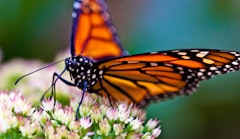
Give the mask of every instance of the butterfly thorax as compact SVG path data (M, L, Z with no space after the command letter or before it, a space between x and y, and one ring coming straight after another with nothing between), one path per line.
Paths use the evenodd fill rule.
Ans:
M73 79L76 86L77 87L83 89L84 87L83 83L87 83L87 90L88 90L94 86L101 76L100 75L101 71L100 73L96 68L94 68L93 60L89 58L81 56L73 56L75 57L70 57L65 60L65 63L67 71L69 71L71 79Z

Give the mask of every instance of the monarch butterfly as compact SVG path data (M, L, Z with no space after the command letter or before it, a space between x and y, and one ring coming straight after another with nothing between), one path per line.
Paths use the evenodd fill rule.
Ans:
M71 39L71 57L65 59L65 64L66 66L64 70L61 74L54 73L53 88L55 87L55 83L59 79L68 85L77 87L83 90L83 94L79 106L81 105L83 98L85 92L96 93L102 95L107 95L109 99L118 100L124 100L128 102L132 102L141 106L145 106L150 102L163 98L177 96L175 95L190 94L195 91L200 81L208 79L215 75L239 70L240 56L239 52L221 50L207 49L194 49L176 50L156 52L147 53L136 55L128 56L126 52L121 45L115 29L110 18L107 6L104 0L75 0L73 6L73 11L72 15L73 21ZM61 76L65 71L69 72L73 82L68 81L62 78ZM79 107L78 106L77 112L78 114Z

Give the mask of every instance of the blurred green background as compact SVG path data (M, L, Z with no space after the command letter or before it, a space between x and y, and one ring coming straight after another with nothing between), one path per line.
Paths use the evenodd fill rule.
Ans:
M123 44L125 48L132 54L153 51L186 48L206 48L223 49L240 51L240 0L147 0L107 0L109 5L114 23L117 28ZM147 109L149 118L157 117L161 119L162 131L161 139L240 139L240 72L236 72L216 77L208 81L202 82L197 92L190 96L186 97L181 97L150 105ZM14 58L39 59L44 61L51 62L57 53L68 48L70 35L72 0L41 0L37 1L25 0L18 1L14 0L0 0L0 48L3 52L3 59L5 62Z

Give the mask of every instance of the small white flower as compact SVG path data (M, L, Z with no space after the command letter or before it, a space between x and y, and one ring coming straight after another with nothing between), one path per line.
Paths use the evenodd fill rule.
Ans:
M54 99L45 99L47 100L43 100L40 106L43 110L48 111L52 111L54 107Z
M64 109L60 108L56 108L54 111L54 117L58 120L59 120L67 125L71 124L70 123L74 118L75 114L71 108L72 107L64 107Z
M102 115L105 115L107 110L108 110L109 107L105 105L100 105L100 108Z
M127 132L123 133L121 133L120 136L117 136L117 139L125 139L127 135Z
M124 102L122 105L121 103L118 107L118 111L121 112L126 112L128 107L127 106Z
M80 134L79 136L77 132L71 132L69 133L67 138L72 139L80 139Z
M152 130L160 123L158 122L160 121L151 119L147 122L146 126L148 130Z
M32 106L30 102L21 95L21 93L14 92L10 92L9 95L6 95L7 99L3 102L8 103L12 104L11 105L7 104L6 106L12 109L14 113L25 115L29 115L32 111Z
M94 132L86 132L88 133L85 135L90 136L94 135Z
M0 118L0 134L3 133L5 133L9 128L10 130L10 125L8 124L6 120L1 117Z
M120 124L115 124L113 125L113 129L115 132L116 137L117 136L121 133L122 133L122 132L124 128L124 126Z
M20 121L16 118L18 117L12 115L12 116L7 117L6 119L7 123L12 127L10 128L14 128L18 126Z
M56 133L59 134L60 137L63 138L67 138L69 134L69 132L65 125L63 125L61 126L56 128Z
M116 120L117 118L117 113L116 109L112 108L108 108L107 113L106 111L106 116L107 116L109 120Z
M84 117L80 119L80 123L81 127L83 127L85 129L89 128L92 124L92 122L90 118L88 117Z
M89 136L85 136L81 139L91 139Z
M75 131L79 130L80 128L80 121L78 121L72 120L69 125L69 129Z
M80 109L80 115L84 117L86 117L90 115L92 113L90 111L91 109L92 108L87 105L83 104L81 105L79 111ZM84 99L84 101L85 101L85 100Z
M151 132L147 132L143 135L142 139L153 139L153 138L150 133Z
M130 122L131 129L134 130L139 130L141 127L143 122L142 122L138 119L134 119L134 120Z
M119 111L118 113L118 117L120 121L125 122L126 122L126 121L129 117L130 111L129 110L127 111Z
M99 127L100 130L99 130L96 132L100 135L108 136L111 130L111 127L107 119L105 119L101 121L100 120Z
M40 122L43 115L42 116L42 111L40 111L42 110L38 111L34 108L33 107L34 110L31 115L27 115L30 116L31 116L31 120L33 121Z
M19 114L20 113L24 115L28 115L29 114L32 112L32 105L26 100L21 99L17 99L13 105L14 105L14 112L18 113Z
M97 123L103 119L103 115L100 110L100 109L92 107L91 114L91 116L90 116L92 120L96 123Z
M44 133L47 138L50 138L52 135L53 137L53 135L55 131L55 130L51 122L52 121L47 121L45 125L44 132Z
M86 93L83 100L84 100L82 104L83 105L91 106L92 104L96 102L96 99L90 95L91 94ZM79 99L78 98L78 100L79 100Z
M140 134L136 132L132 132L130 133L125 137L128 139L140 139L139 136L140 138Z
M38 133L36 132L41 129L39 129L39 124L35 122L34 123L30 123L30 121L27 121L23 126L19 126L21 127L19 128L21 132L24 137L32 138L35 133Z
M130 117L126 120L125 119L124 123L127 124L133 121L134 119L132 116Z
M154 137L158 137L161 133L160 125L159 127L152 130L152 136Z

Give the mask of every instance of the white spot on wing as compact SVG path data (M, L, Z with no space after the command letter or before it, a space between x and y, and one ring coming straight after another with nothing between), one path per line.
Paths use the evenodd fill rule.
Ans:
M101 76L103 74L103 70L100 70L99 73Z
M79 2L74 2L73 6L75 10L76 9L80 9L81 5Z
M181 67L176 67L178 68L176 69L183 70L183 68Z
M150 52L150 54L157 54L159 52Z
M196 56L202 58L206 56L209 52L205 51L203 51L198 53L197 52Z
M238 56L240 55L236 52L233 51L229 53L236 55L234 56Z
M210 76L212 75L212 72L208 72L207 75Z
M202 72L198 72L197 74L198 76L202 76L204 74Z
M85 79L87 77L84 75L83 74L82 79Z
M156 63L150 63L151 66L158 66L158 64Z
M216 70L218 71L214 71L218 74L221 74L223 72Z
M204 80L207 78L205 76L201 76L201 79Z
M93 81L92 80L91 85L94 85L95 83L95 81Z
M239 65L239 63L235 61L233 61L232 64L235 65Z
M92 72L89 70L87 70L87 74L90 74Z
M76 12L72 12L72 18L76 18L77 17L77 13Z
M93 74L92 77L92 79L95 79L96 78L96 74Z
M173 65L165 63L164 65L166 66L173 67Z
M170 51L174 53L175 52L179 52L181 50L172 50L174 51Z
M183 59L190 59L190 57L188 56L182 56Z
M210 67L210 70L217 70L217 68L215 67Z
M232 66L229 65L225 65L226 68L230 68Z
M199 52L199 50L193 49L194 50L189 50L192 52Z
M187 55L187 53L185 52L179 52L176 54L181 55Z
M183 70L178 72L181 74L184 74L185 72Z

